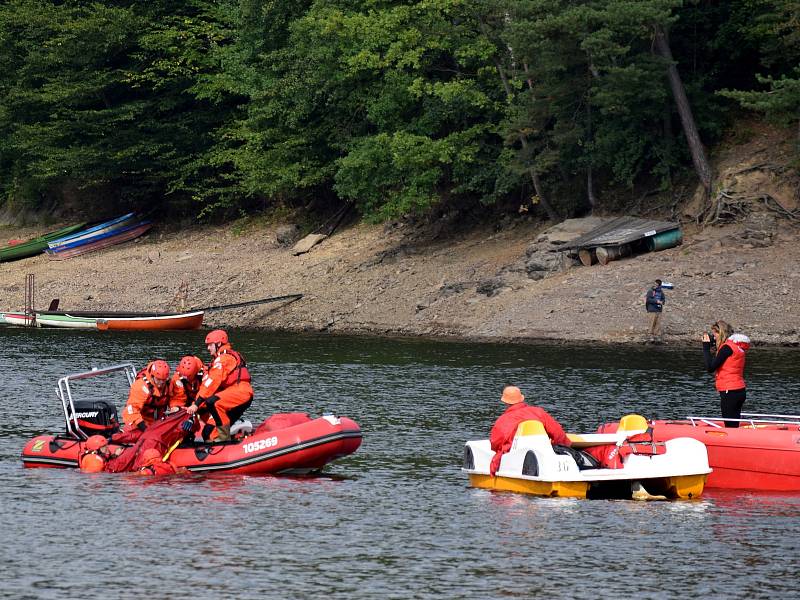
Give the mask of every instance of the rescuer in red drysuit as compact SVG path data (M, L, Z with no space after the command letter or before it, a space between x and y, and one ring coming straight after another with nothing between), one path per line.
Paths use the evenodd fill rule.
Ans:
M164 360L156 360L147 364L147 366L139 372L130 389L128 400L122 414L125 432L131 432L134 428L142 431L158 417L160 412L166 410L167 400L167 384L169 377L169 366Z
M178 365L174 374L170 380L167 391L168 404L170 412L177 408L184 408L190 406L195 400L205 373L205 366L201 359L195 356L184 356Z
M495 423L490 434L491 449L495 451L490 466L490 474L494 477L498 469L502 456L510 450L519 424L527 420L536 420L542 423L552 443L569 447L571 443L560 424L542 408L525 404L523 395L517 386L505 386L500 400L509 406Z
M92 436L86 441L79 462L82 472L97 472L102 471L115 473L124 472L137 472L141 467L152 465L154 453L149 451L153 449L161 458L193 429L193 419L187 419L184 409L155 422L142 433L134 444L126 448L118 448L114 453L109 450L107 439L100 435ZM158 474L164 474L166 467L157 466Z
M216 425L216 441L222 442L230 440L230 432L231 424L242 415L252 402L253 390L250 383L251 378L244 359L240 354L232 349L226 332L222 330L213 330L207 336L205 342L213 360L205 376L196 400L186 411L191 415L198 411L210 413Z

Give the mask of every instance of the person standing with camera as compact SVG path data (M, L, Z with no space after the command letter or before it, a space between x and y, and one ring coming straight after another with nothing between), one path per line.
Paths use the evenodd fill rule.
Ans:
M750 347L750 340L748 336L735 333L731 325L719 319L712 327L712 331L716 334L716 353L712 358L712 335L707 332L703 333L702 337L704 360L708 373L715 373L715 386L720 395L721 411L723 419L740 419L742 407L746 399L746 386L744 378L745 356ZM739 427L739 421L725 421L725 427Z
M662 287L662 281L656 278L655 284L646 294L645 308L650 317L650 324L649 333L651 341L655 341L661 338L662 330L661 321L661 317L665 300L665 296Z

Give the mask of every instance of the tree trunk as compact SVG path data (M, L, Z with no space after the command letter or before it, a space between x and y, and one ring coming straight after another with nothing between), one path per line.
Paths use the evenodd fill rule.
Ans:
M592 157L589 153L589 163L587 169L587 198L590 208L591 213L593 214L597 204L597 199L594 192L593 171ZM592 126L592 118L591 105L589 99L589 94L587 93L586 107L587 125L587 138L591 139L593 135ZM591 82L589 82L589 87L591 87ZM590 72L593 67L590 66Z
M597 205L597 199L594 192L593 181L593 170L591 164L587 167L587 197L590 207L592 215Z
M707 159L703 145L699 135L686 93L672 55L666 33L658 24L655 28L655 42L658 53L668 62L667 71L668 78L691 154L694 166L699 178L707 193L711 193L712 175L711 168Z
M548 216L552 221L559 222L562 220L560 216L554 209L546 197L537 172L533 166L529 166L528 170L537 197L540 203L545 210ZM495 59L495 66L503 84L504 89L508 99L511 100L512 96L512 92L511 87L501 63L498 59ZM527 150L528 146L527 141L524 135L520 133L518 138L524 150ZM533 85L529 80L529 85Z

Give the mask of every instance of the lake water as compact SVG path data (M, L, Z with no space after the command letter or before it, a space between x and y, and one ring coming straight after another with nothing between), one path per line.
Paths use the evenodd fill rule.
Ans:
M800 531L800 495L707 491L701 500L678 502L587 501L539 498L471 489L460 470L464 440L485 438L503 408L498 399L504 383L519 384L529 401L547 408L569 431L589 431L630 411L660 418L719 412L711 377L703 372L700 347L693 349L485 345L231 332L233 343L247 357L257 397L247 415L255 423L275 412L305 411L315 416L327 411L354 418L363 428L364 440L358 452L327 467L325 476L310 479L194 475L153 480L121 475L85 475L74 470L24 469L19 456L24 443L36 434L64 429L54 389L59 376L126 361L142 366L149 358L164 357L173 365L187 352L203 356L203 332L140 334L1 329L3 397L0 424L0 598L436 598L761 597L794 596ZM748 409L754 412L800 413L800 353L754 348L748 360ZM123 404L127 391L119 389L118 401Z

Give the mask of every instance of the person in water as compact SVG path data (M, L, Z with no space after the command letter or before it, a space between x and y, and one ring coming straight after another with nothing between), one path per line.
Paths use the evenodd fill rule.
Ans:
M79 458L79 467L82 472L91 473L102 472L105 468L106 463L115 455L109 450L108 441L103 435L93 435L87 439L82 452Z
M540 407L528 405L524 402L525 398L518 386L506 386L502 391L501 402L508 405L505 411L497 420L491 429L490 438L491 449L495 452L490 465L490 474L494 477L498 469L502 456L510 450L519 424L527 420L536 420L542 423L552 443L569 447L571 443L561 425L548 413Z
M161 453L158 449L150 448L143 452L141 459L141 466L136 470L137 475L152 476L175 475L179 470L168 462L164 461Z
M746 399L746 387L744 377L745 360L746 354L750 347L750 339L746 335L736 334L731 326L727 322L720 320L713 324L716 328L716 354L712 356L712 342L711 335L707 332L702 335L703 350L705 365L709 373L715 373L715 386L720 396L721 411L723 419L740 419L742 407ZM725 427L738 427L740 422L725 420Z
M241 417L253 401L253 390L250 383L251 378L242 355L232 349L227 333L222 330L214 330L208 334L205 341L209 352L213 360L204 378L196 399L186 410L190 415L207 412L213 417L216 428L216 436L215 441L222 442L230 440L231 424ZM206 434L204 430L204 438L210 439Z
M165 417L146 429L132 446L118 446L114 452L109 449L109 440L100 435L93 435L86 440L79 457L79 466L83 472L99 472L103 471L112 473L129 472L138 472L143 467L154 467L148 470L149 474L169 474L174 471L172 465L164 466L158 463L165 462L163 457L169 455L192 429L193 420L186 420L185 411L181 410L176 413ZM154 460L157 455L161 461ZM182 472L179 467L176 472Z

